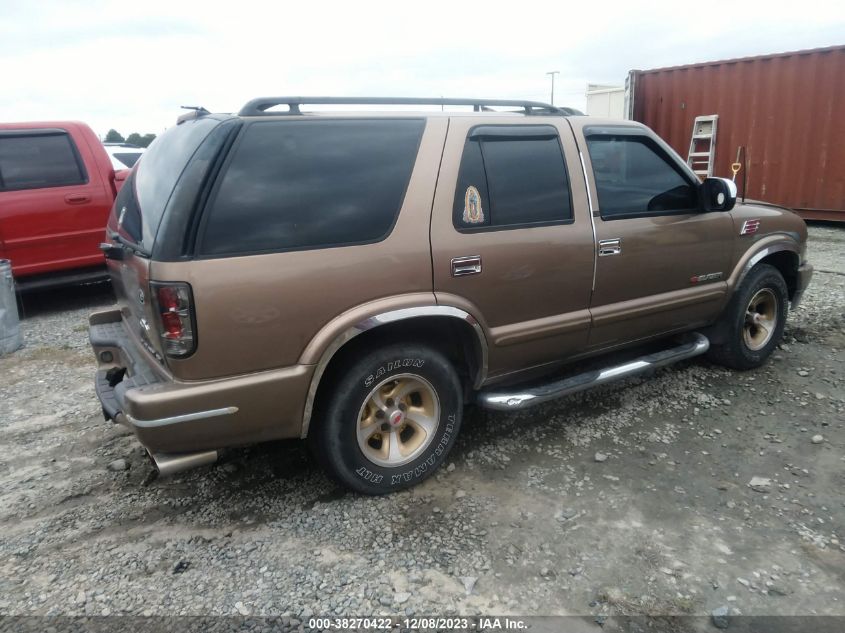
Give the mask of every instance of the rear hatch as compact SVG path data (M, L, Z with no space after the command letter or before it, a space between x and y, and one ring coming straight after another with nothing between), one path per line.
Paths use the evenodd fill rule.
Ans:
M154 282L155 259L171 261L190 256L182 248L186 244L185 235L197 206L200 193L208 183L212 169L226 138L231 135L234 125L220 125L225 121L234 122L231 117L209 116L181 122L156 139L132 171L117 196L107 226L104 249L108 269L124 322L130 334L164 366L167 356L162 335L163 330L161 316L153 294L157 289ZM165 232L178 233L163 240Z

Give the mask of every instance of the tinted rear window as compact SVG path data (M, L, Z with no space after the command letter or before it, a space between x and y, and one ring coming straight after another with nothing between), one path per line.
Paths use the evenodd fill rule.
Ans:
M396 220L412 171L425 122L419 118L375 120L264 121L253 123L245 129L219 185L210 207L201 247L201 253L214 255L254 253L374 242L386 237Z
M164 210L177 182L186 166L202 142L214 128L220 124L220 120L212 117L204 117L186 121L169 129L154 141L144 155L144 160L139 162L132 182L126 181L121 193L131 186L130 190L116 200L114 212L119 219L124 206L126 210L121 227L133 242L151 249ZM138 218L129 218L132 213L139 214ZM129 232L130 225L134 230Z
M10 190L77 185L88 181L71 139L67 133L57 131L52 133L0 135L0 189Z
M453 216L455 227L462 231L494 228L540 226L571 221L572 213L568 176L556 129L550 126L481 126L474 131L465 143L456 192Z

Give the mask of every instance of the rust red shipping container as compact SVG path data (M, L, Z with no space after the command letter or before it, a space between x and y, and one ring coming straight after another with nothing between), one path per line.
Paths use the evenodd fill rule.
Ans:
M694 117L701 115L719 114L714 175L730 178L739 145L746 148L748 161L743 165L748 197L794 208L805 218L845 221L845 45L825 48L641 71L635 70L629 74L629 90L634 94L629 110L633 118L651 127L682 156L686 158ZM743 175L741 171L736 180L741 192Z

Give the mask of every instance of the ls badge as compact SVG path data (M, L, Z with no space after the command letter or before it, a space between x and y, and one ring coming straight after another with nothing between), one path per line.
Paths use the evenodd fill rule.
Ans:
M466 188L465 198L465 202L462 219L465 224L479 224L484 222L484 213L482 208L480 192L473 185Z

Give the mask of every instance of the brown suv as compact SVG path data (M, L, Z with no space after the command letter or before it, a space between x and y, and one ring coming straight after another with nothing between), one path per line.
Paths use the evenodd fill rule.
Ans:
M660 138L639 123L596 119L535 102L434 99L336 99L268 98L251 101L235 116L192 112L159 138L133 170L115 203L104 247L120 307L91 315L90 339L100 365L95 384L107 418L131 427L164 474L215 460L221 448L279 438L306 437L326 470L346 486L369 494L387 493L422 481L444 461L459 431L465 404L511 411L706 352L716 361L741 370L763 364L781 337L789 301L796 305L813 272L805 260L805 223L788 210L761 203L737 204L733 182L713 177L702 182ZM473 105L473 111L302 112L302 104Z

